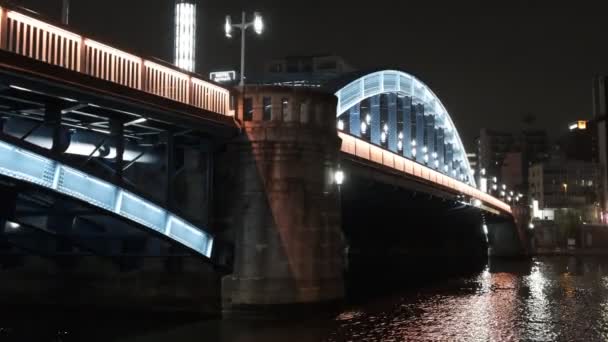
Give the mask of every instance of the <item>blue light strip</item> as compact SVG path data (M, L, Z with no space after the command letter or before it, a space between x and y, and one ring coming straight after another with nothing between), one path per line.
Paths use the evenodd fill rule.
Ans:
M171 213L138 196L110 183L91 176L55 161L4 142L0 142L0 174L13 178L39 185L78 199L136 222L188 247L209 258L212 253L213 237Z

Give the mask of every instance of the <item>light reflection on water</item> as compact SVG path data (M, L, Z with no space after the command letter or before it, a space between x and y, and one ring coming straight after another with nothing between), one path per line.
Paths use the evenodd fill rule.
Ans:
M408 290L399 294L371 300L346 309L332 319L287 322L267 321L209 321L133 333L110 340L143 342L164 341L298 342L321 341L333 342L360 341L604 341L608 339L608 259L556 257L539 259L526 262L492 263L479 273L465 277L446 279L417 290Z
M235 322L209 322L199 325L198 329L201 333L211 327L219 327L217 341L253 342L262 341L269 342L288 341L292 342L325 341L329 342L362 341L590 341L608 341L608 288L607 259L555 257L539 259L525 262L490 263L489 267L472 276L443 280L419 290L409 290L396 296L374 300L345 310L332 321L300 322L289 324L263 322L245 326ZM168 338L180 338L176 335L163 335ZM142 339L137 341L157 341L152 339Z

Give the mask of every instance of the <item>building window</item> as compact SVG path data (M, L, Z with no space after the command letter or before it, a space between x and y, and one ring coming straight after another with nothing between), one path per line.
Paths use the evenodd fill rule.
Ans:
M253 119L253 99L251 98L245 98L244 107L243 121L252 121Z
M281 119L284 119L288 114L289 99L287 98L282 98L281 101Z
M263 97L263 121L270 121L271 119L272 106L271 101L271 97Z

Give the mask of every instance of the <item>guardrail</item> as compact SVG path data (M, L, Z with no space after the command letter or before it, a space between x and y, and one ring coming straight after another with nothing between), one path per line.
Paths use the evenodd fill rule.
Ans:
M363 159L365 159L410 175L412 175L470 197L479 200L483 203L511 214L511 207L506 203L465 183L452 178L437 171L382 148L350 135L340 132L337 133L342 140L341 151Z
M229 91L226 89L173 68L122 51L21 13L7 8L0 7L0 49L8 51L37 60L89 75L101 79L183 103L205 110L225 115L232 115L229 109Z

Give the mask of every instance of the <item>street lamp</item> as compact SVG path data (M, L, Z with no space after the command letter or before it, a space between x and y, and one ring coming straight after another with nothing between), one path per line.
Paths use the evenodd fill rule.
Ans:
M241 57L240 76L240 80L239 85L244 87L245 71L245 33L248 28L253 27L254 31L259 35L263 33L264 27L263 19L259 12L254 12L254 20L250 22L246 22L246 14L243 10L242 15L242 19L241 23L237 24L233 24L230 15L226 16L226 19L224 27L226 37L232 38L232 29L237 28L241 30Z
M62 18L61 20L63 25L68 25L69 23L69 19L70 1L68 0L63 0L62 3Z

